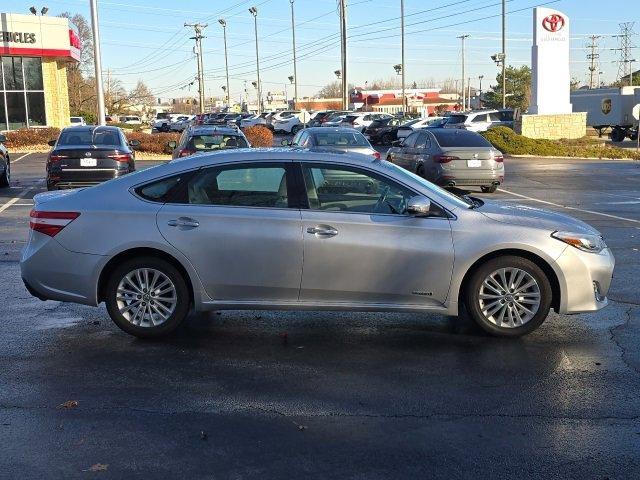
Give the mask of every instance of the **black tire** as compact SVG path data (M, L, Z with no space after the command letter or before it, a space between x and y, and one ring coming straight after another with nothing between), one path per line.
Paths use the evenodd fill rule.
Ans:
M0 177L0 188L5 188L10 186L10 165L8 157L6 160L6 167L3 173Z
M495 193L498 187L497 185L492 185L488 186L480 186L482 193Z
M184 320L189 313L190 305L190 296L186 281L182 274L170 263L157 257L143 257L126 260L115 268L107 281L105 292L105 301L108 313L116 325L125 332L140 338L155 338L167 335L176 329ZM160 272L168 278L173 284L176 300L174 309L163 322L153 326L135 325L125 317L118 306L116 295L119 284L127 274L138 269L152 269ZM148 291L147 300L151 305L154 299ZM140 301L145 300L140 297Z
M493 336L518 337L530 333L543 323L549 312L552 299L552 291L550 282L543 270L530 260L522 257L508 255L494 258L479 266L473 273L464 287L461 297L468 315L485 331ZM523 324L517 326L513 323L509 326L509 319L506 326L498 325L483 313L480 303L480 290L486 278L494 272L511 268L523 271L536 281L539 292L539 305L533 316ZM503 305L505 311L509 310L508 300L499 300L501 310ZM507 273L509 283L513 279ZM485 301L493 302L493 299Z
M416 174L422 178L426 178L425 175L426 175L425 171L424 166L425 165L421 164L417 167Z
M626 135L624 130L618 128L614 128L616 129L613 129L610 135L611 140L614 142L621 142L625 140Z
M294 125L291 130L291 134L295 135L296 134L302 129L302 126L298 125Z
M59 187L55 184L51 183L47 183L47 190L50 191L59 190Z
M381 142L382 145L389 145L391 144L393 140L393 136L389 133L386 133L382 135Z

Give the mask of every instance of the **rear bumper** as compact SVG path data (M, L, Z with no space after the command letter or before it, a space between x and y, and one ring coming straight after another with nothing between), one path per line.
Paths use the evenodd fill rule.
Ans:
M42 234L32 231L27 245L23 251L20 265L23 282L30 293L41 300L52 300L72 302L94 306L98 304L97 295L97 285L99 272L106 261L105 256L72 252L64 248L59 242Z
M48 173L47 180L47 185L51 186L55 186L59 188L70 188L83 187L95 185L130 173L129 170L105 168L103 169L65 169L57 171L53 170Z
M498 185L504 183L504 169L494 170L473 170L472 168L466 169L450 169L442 166L437 172L435 183L439 185L448 185L452 184L463 186L481 186Z

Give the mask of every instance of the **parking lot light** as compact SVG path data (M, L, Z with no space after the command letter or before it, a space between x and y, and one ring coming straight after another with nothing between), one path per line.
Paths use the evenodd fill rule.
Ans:
M254 6L247 10L253 15L254 19L255 44L256 54L257 83L256 87L258 96L257 101L257 110L258 114L262 114L261 95L260 73L259 54L258 40L257 17L258 9Z

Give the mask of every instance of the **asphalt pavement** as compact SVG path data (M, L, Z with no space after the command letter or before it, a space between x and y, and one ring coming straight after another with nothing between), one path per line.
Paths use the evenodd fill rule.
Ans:
M569 316L552 314L538 330L522 339L494 339L463 321L438 315L308 312L219 312L191 316L177 334L165 340L141 341L120 332L109 319L105 310L31 298L20 281L18 260L28 232L28 216L34 194L43 190L44 154L13 154L14 187L0 192L0 479L64 478L315 479L466 478L623 479L640 478L640 164L632 162L547 159L506 159L506 183L498 193L478 196L553 209L581 218L602 231L617 260L609 307L598 313Z

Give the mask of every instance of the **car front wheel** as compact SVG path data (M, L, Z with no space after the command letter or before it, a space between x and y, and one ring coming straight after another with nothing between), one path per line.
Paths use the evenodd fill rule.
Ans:
M464 306L471 317L484 331L496 336L517 337L531 332L543 323L549 313L552 297L552 290L549 280L541 268L528 259L515 256L503 256L489 260L474 271L463 293Z
M114 269L108 280L106 288L106 307L111 318L119 328L128 333L141 338L149 338L167 335L178 327L187 316L190 306L189 290L182 274L170 263L156 257L144 257L125 261Z

